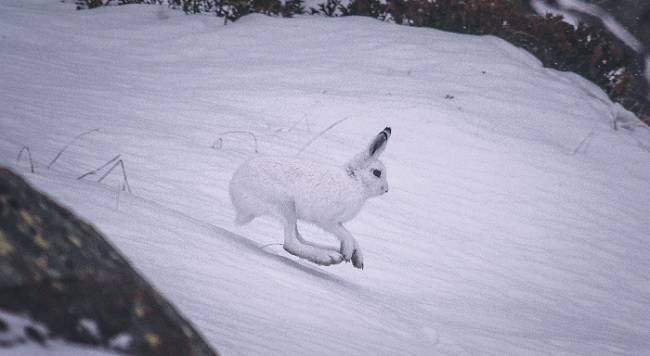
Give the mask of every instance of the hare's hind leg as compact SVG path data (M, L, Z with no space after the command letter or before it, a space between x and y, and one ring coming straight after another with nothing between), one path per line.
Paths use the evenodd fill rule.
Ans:
M229 193L230 193L230 197L236 213L235 224L240 225L245 225L252 221L256 217L264 214L263 207L266 205L262 201L252 194L238 185L231 185Z
M339 223L334 225L334 226L326 230L333 234L340 240L341 244L340 251L346 261L352 261L354 267L358 268L363 269L363 255L361 251L360 247L356 240L352 235L343 225Z
M243 225L247 224L253 220L257 215L252 211L246 207L242 206L241 201L237 201L233 200L233 204L235 208L236 215L235 220L235 224L239 225Z
M322 249L339 253L340 255L340 249L338 249L334 247L323 245L306 240L299 232L296 225L296 237L300 243L311 246L318 249Z
M291 254L308 260L317 264L326 266L342 262L343 256L337 251L333 249L329 249L319 248L309 244L304 243L297 229L297 219L295 209L293 202L288 204L283 204L281 216L283 221L285 238L284 245L284 249Z

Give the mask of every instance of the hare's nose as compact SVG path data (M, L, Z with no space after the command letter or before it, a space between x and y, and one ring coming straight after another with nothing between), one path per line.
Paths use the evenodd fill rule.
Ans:
M389 191L388 187L384 187L384 193L387 193Z

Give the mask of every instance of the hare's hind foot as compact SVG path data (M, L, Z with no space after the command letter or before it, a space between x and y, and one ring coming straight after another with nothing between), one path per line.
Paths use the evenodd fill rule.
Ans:
M358 268L363 270L364 266L363 260L363 256L360 249L355 249L352 256L351 260L354 267Z
M286 251L293 255L310 261L319 265L327 266L341 263L343 260L343 256L339 252L328 249L321 249L303 244L286 244L285 242L284 248Z

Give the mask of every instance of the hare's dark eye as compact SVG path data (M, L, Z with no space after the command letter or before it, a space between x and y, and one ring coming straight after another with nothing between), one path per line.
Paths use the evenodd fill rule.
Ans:
M375 169L372 170L373 175L379 178L380 176L381 178L381 172L382 174L381 170Z

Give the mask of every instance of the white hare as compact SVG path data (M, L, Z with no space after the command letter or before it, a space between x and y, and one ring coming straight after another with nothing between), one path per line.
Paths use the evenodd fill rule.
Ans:
M366 149L356 155L342 167L328 167L309 161L292 158L274 158L262 156L255 157L245 162L236 170L230 182L229 193L237 214L236 224L246 224L258 216L269 215L278 219L284 226L284 248L287 252L320 265L328 265L337 264L343 261L352 261L354 267L363 269L363 255L357 242L342 224L356 216L367 199L388 192L385 167L377 157L384 151L392 130L387 126L370 143ZM304 240L297 228L297 218L313 223L336 236L340 241L340 249L321 246Z

